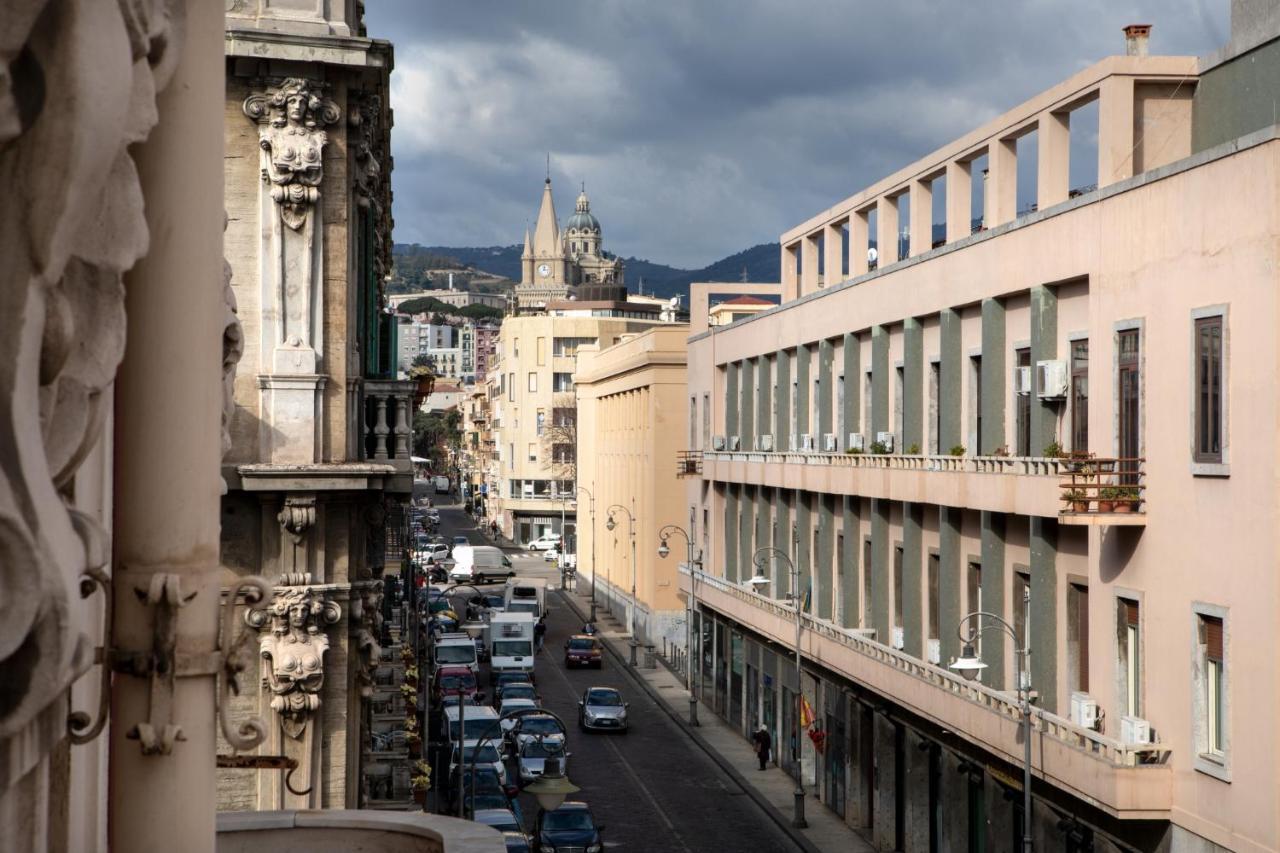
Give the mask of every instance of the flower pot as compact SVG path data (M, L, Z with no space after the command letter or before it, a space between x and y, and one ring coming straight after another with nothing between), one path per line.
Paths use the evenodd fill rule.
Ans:
M425 790L413 789L413 797L416 803L420 805L425 805L428 792Z
M1113 511L1117 513L1131 513L1136 511L1136 501L1126 500L1120 500L1115 502Z
M1070 502L1071 511L1077 513L1087 513L1089 510L1089 502L1086 500L1077 500Z
M421 757L421 741L409 741L408 745L409 755L411 759L417 759Z
M1115 510L1115 500L1109 500L1099 499L1097 503L1099 513L1113 513Z

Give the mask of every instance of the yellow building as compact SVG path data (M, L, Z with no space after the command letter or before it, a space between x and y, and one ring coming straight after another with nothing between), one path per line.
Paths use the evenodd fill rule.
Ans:
M578 549L578 582L592 584L597 604L618 614L643 644L660 644L663 637L684 645L684 605L677 593L676 568L685 558L686 541L678 533L670 538L671 556L659 558L660 531L666 524L691 529L673 458L685 446L686 402L686 341L690 328L684 324L659 326L635 335L625 335L614 347L582 346L578 353L578 482L592 495L593 508L582 493ZM612 507L613 528L607 529ZM631 538L635 534L634 563Z

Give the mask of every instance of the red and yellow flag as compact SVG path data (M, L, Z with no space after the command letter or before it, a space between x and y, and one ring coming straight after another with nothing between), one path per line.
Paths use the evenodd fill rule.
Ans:
M802 728L807 728L813 724L815 718L813 709L805 697L802 696L800 703L800 724Z

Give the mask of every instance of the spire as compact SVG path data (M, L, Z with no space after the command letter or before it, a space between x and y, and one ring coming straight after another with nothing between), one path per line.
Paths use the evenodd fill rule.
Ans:
M534 253L539 256L554 256L560 252L560 238L557 220L554 207L550 178L548 177L545 182L539 211L533 235L533 245Z
M526 227L522 257L531 257L532 255L531 236L528 227Z

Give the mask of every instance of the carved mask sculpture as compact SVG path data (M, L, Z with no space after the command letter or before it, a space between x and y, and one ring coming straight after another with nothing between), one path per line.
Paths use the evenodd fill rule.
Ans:
M259 144L266 154L263 160L263 175L272 185L272 197L281 207L282 220L295 231L302 227L312 206L319 198L319 187L323 177L322 154L327 141L325 126L334 124L339 118L339 109L334 102L321 96L321 84L300 78L289 78L264 94L253 94L243 104L244 113L259 124Z
M337 622L342 612L336 602L326 600L310 587L279 587L271 605L266 610L251 610L246 613L246 623L260 631L270 624L270 633L260 637L260 655L264 663L263 684L273 693L270 707L280 715L281 725L286 734L296 739L301 737L311 716L321 705L320 693L324 683L324 656L330 643L323 629Z

